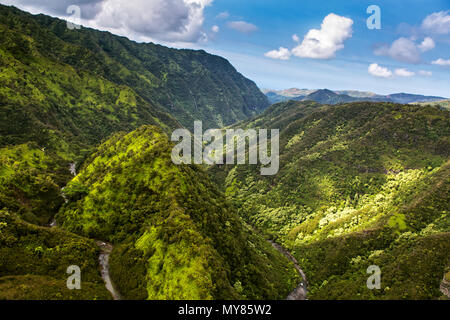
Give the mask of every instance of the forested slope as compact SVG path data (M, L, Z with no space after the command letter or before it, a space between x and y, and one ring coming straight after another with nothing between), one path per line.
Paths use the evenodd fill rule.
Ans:
M332 299L347 298L432 298L440 296L439 286L449 259L450 228L448 214L449 188L450 122L449 112L433 107L379 103L352 103L336 106L322 106L314 102L291 102L275 104L254 120L239 125L245 127L280 128L280 172L272 177L261 177L256 167L240 166L215 167L211 172L220 184L225 184L226 194L238 206L240 215L247 221L281 242L293 252L312 284L310 298ZM372 264L379 265L382 271L382 289L371 291L366 288L366 268Z
M86 161L81 171L68 185L64 191L69 201L61 210L56 219L63 228L87 237L106 240L115 244L116 248L111 257L111 274L120 292L127 298L172 299L229 299L233 298L268 299L283 299L297 285L298 277L292 264L268 243L258 236L239 219L220 191L213 185L200 167L173 164L171 158L171 145L163 132L155 127L144 126L129 134L117 134L99 147L97 151Z

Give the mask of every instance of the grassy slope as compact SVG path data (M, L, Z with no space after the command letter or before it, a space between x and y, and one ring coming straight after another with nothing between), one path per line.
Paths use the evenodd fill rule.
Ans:
M449 112L430 107L397 105L393 104L355 103L333 107L307 103L288 102L274 105L258 118L241 125L268 128L281 128L280 141L280 173L273 177L260 177L257 168L249 168L245 166L214 168L216 178L225 182L227 195L237 204L241 216L290 248L305 269L312 285L311 298L429 298L439 296L438 285L449 259L448 248L449 231L447 206L449 198L448 188ZM365 286L366 268L375 262L379 263L383 273L382 291L369 291Z
M247 298L258 299L268 298L277 299L284 298L296 284L297 276L292 264L243 224L200 167L174 166L170 158L171 146L163 132L156 128L145 126L127 135L118 134L99 147L96 153L87 160L80 173L64 190L70 200L58 215L58 219L64 228L81 235L111 241L117 246L111 257L111 274L121 293L127 298L172 299L213 299Z

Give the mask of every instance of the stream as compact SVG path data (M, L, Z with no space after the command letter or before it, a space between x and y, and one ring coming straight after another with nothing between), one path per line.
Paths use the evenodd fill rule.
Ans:
M109 257L113 249L112 245L108 243L100 241L96 241L96 244L100 247L101 253L99 256L99 261L101 268L101 274L103 281L104 279L106 289L110 292L114 300L121 300L121 297L119 293L115 288L110 277L109 270Z
M306 276L302 269L300 267L295 257L280 245L270 240L269 241L275 249L281 253L294 263L295 268L299 273L303 279L301 283L290 293L286 299L287 300L307 300L307 288L308 284Z

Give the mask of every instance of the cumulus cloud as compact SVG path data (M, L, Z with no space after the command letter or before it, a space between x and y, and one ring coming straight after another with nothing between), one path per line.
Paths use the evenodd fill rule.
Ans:
M419 49L423 52L429 51L430 50L434 48L435 48L435 43L433 39L429 37L426 37L420 45L419 44Z
M245 34L249 34L258 30L258 27L251 23L244 21L231 21L227 23L228 27L237 31Z
M98 25L127 32L134 32L146 36L166 41L195 42L199 41L204 35L202 28L204 20L203 12L205 7L213 2L210 0L128 0L125 4L123 0L105 0L102 11L96 16L96 22Z
M413 72L403 68L399 68L401 69L397 69L394 71L395 75L402 77L411 77L415 75L415 72Z
M217 33L220 31L220 27L216 25L214 25L211 29L212 32Z
M82 24L88 26L127 36L135 40L159 40L167 42L181 42L194 43L205 39L206 35L202 28L204 20L204 8L214 1L212 0L89 0L2 0L3 3L15 5L21 8L35 13L40 12L55 15L63 18L67 17L66 10L69 5L80 5Z
M295 34L292 36L292 40L295 42L299 43L300 41L300 39L297 34Z
M431 62L431 63L435 65L444 66L450 66L450 58L449 60L445 60L445 59L440 58L438 59Z
M353 29L352 31L353 20L331 13L324 18L320 29L311 29L304 37L303 42L293 49L292 53L296 56L304 58L323 59L329 59L335 57L336 52L344 48L344 41L352 37Z
M430 33L439 34L450 34L450 10L446 11L436 12L429 15L424 19L421 26L423 30Z
M280 47L279 50L273 50L266 53L265 54L266 57L273 59L285 60L289 60L291 53L289 49L282 47Z
M383 46L375 50L374 54L384 56L388 56L398 61L409 63L416 64L421 62L421 51L431 50L432 44L434 48L434 42L431 38L427 38L423 41L421 45L417 45L414 41L408 38L401 37L393 42L391 46Z
M374 63L370 65L368 69L369 74L370 74L377 77L388 78L392 77L393 74L392 73L388 68L382 67L375 63Z
M428 76L428 77L432 76L432 72L423 70L421 70L420 69L419 74L423 76Z

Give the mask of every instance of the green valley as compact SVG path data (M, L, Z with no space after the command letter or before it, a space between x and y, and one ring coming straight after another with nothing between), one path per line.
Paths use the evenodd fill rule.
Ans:
M236 126L245 127L282 128L280 135L280 172L275 177L261 177L256 167L238 166L217 166L209 171L223 188L229 199L236 204L239 213L245 220L290 249L307 275L311 286L309 299L426 299L440 297L439 285L449 265L450 228L448 215L449 187L450 116L448 112L435 107L362 102L333 106L320 105L314 102L299 102L291 101L274 105L257 118ZM366 269L371 265L379 265L382 271L382 290L367 290L366 285Z
M285 300L316 300L448 299L450 267L450 115L447 101L440 97L401 93L385 96L354 90L343 91L295 89L261 92L254 82L241 75L226 59L201 50L175 49L153 43L141 43L107 32L89 28L69 29L66 21L41 14L34 15L0 3L0 300ZM175 129L193 130L194 121L201 121L204 129L279 129L279 172L274 175L261 175L261 165L175 165L171 155L175 144L170 138ZM225 28L214 25L208 35L213 41L219 30L227 28L245 38L259 30L255 25L222 20ZM81 290L68 289L68 266L78 266L81 273ZM373 267L381 269L381 283L379 289L369 289L367 280ZM267 56L285 61L295 54L283 47ZM193 11L203 9L196 1L182 0ZM416 73L403 69L395 70L406 77ZM232 62L245 60L241 54L234 55ZM344 19L351 30L348 19L331 14L331 19ZM344 48L343 43L335 43L335 48Z

